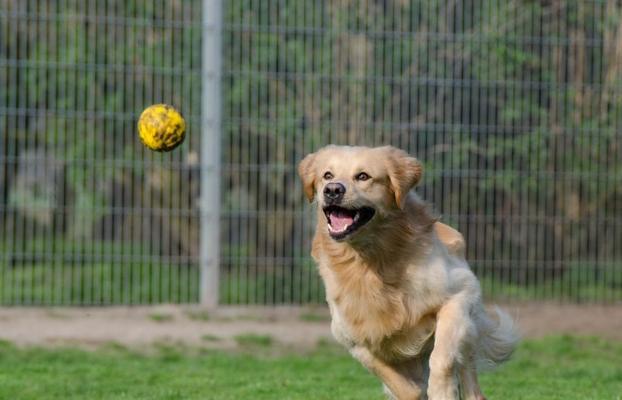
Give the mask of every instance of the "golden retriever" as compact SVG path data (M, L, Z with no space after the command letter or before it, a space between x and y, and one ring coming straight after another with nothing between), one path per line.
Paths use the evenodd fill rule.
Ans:
M334 338L349 349L350 353L383 381L386 395L398 400L415 399L446 400L462 398L484 400L477 380L476 365L499 363L509 358L518 340L511 319L498 309L496 318L489 317L483 307L479 282L464 259L464 240L459 232L435 220L428 208L412 190L422 177L422 167L419 161L402 150L389 146L374 148L330 145L305 157L298 168L306 197L317 202L319 216L311 250L325 285L332 318L331 328Z

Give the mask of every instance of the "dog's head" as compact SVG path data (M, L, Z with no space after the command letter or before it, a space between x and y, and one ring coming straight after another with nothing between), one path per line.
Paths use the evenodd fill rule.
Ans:
M385 217L398 214L404 206L406 195L421 180L422 168L418 160L399 149L389 146L373 148L362 147L336 146L331 145L307 156L300 162L298 171L303 183L305 194L310 201L316 200L326 219L329 235L335 240L342 241L353 237L358 231L372 223L378 216Z

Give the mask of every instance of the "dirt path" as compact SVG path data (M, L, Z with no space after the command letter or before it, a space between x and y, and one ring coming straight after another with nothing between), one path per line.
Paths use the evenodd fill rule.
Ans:
M236 336L247 334L269 336L275 341L293 348L309 348L321 340L331 340L328 312L323 308L279 307L264 308L246 307L224 307L216 311L208 312L200 308L187 306L159 306L153 307L63 308L0 308L0 338L21 345L78 345L84 347L93 347L112 342L128 346L145 346L156 342L179 343L225 348L234 348L237 344ZM508 310L516 319L523 336L529 338L555 334L595 335L614 340L622 340L622 305L564 305L548 303L522 303L503 305L504 309Z

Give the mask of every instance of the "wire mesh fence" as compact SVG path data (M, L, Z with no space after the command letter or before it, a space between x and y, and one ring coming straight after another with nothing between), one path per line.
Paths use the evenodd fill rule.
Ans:
M497 0L440 1L365 1L230 0L223 3L220 303L322 303L323 289L308 253L315 215L305 200L294 168L305 154L329 144L395 145L415 154L425 165L420 194L435 205L443 219L465 234L468 258L487 295L499 298L616 302L622 300L622 192L621 123L622 5L614 0L559 1ZM200 120L202 2L198 0L102 1L0 0L0 304L94 304L198 301L199 262ZM188 119L189 133L185 145L170 154L152 154L136 140L135 121L142 108L157 101L175 104Z
M197 1L67 1L34 0L22 1L0 0L0 288L0 304L128 304L162 302L196 302L198 298L197 240L198 214L194 204L198 191L197 129L200 104L201 30L201 3ZM144 106L165 101L183 110L191 128L184 148L169 154L155 154L145 149L137 139L136 121Z

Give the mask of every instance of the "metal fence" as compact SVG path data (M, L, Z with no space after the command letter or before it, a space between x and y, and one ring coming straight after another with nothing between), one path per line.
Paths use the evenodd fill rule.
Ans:
M166 1L0 0L0 207L0 304L126 304L198 301L199 213L195 204L199 191L199 123L201 100L201 1ZM136 121L143 108L158 101L173 104L183 112L190 126L185 146L169 154L151 153L137 140Z
M622 138L617 128L622 123L622 4L613 0L570 1L492 0L361 1L233 0L223 1L222 29L206 21L211 15L200 0L102 1L0 0L0 304L125 304L199 301L200 281L205 285L205 260L214 260L206 246L220 243L219 300L226 304L322 303L323 289L308 253L315 215L305 200L294 167L304 155L328 143L373 145L392 144L414 153L426 166L420 194L435 205L443 220L462 230L468 243L467 256L487 295L498 298L617 302L622 301ZM164 155L146 151L136 138L135 120L145 105L163 101L177 106L188 119L188 139L181 148ZM220 192L202 182L201 175L217 170L205 156L214 145L200 139L221 109ZM222 38L221 97L200 94L203 87L219 90L213 73L206 73L214 38ZM205 235L210 205L205 200L212 192L220 196L220 239Z

